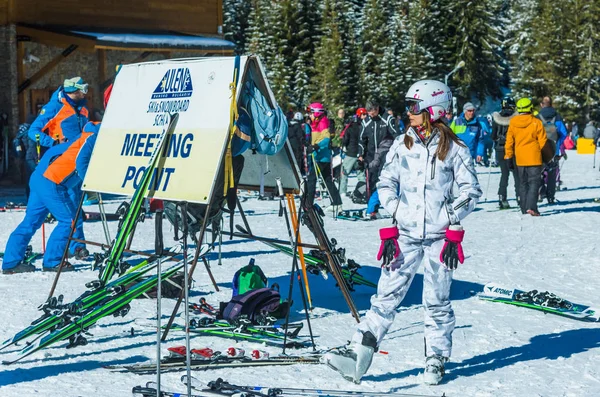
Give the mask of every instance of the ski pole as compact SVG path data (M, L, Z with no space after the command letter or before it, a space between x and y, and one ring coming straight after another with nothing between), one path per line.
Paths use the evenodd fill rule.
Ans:
M41 152L40 135L36 133L36 145L37 159L37 163L38 165L41 159ZM45 254L45 220L43 224L42 222L42 253Z
M302 247L299 245L302 244L301 238L299 232L297 236L298 250L299 256L303 275L309 308L312 311L314 308L312 302L310 290L306 269L306 265ZM296 231L298 224L298 218L294 199L292 194L287 194L288 206L290 209L290 217L292 221L292 226Z
M108 227L105 210L103 201L101 193L98 193L98 197L99 199L98 204L102 223L106 240L107 241L107 245L110 245L112 240L110 234Z
M298 268L298 257L297 252L298 248L299 222L295 231L295 240L292 230L285 203L284 195L281 178L277 177L276 182L280 198L280 208L285 219L291 246L293 250L292 269L290 279L290 285L288 297L288 302L291 302L293 289L293 279L295 274L298 273L297 277L301 298L305 312L313 349L316 350L316 346L315 344L310 321L307 302L302 285ZM284 328L283 354L285 354L288 330L290 309L287 310ZM300 208L299 214L301 214L302 206Z
M186 370L188 377L191 377L191 361L190 340L189 317L189 281L187 253L188 249L187 238L188 240L188 219L187 202L183 201L182 206L183 228L182 234L183 236L184 271L184 296L185 330L186 358ZM188 397L191 396L191 385L188 385L187 392ZM197 248L199 251L200 247Z
M333 199L328 187L324 180L323 176L316 160L314 152L313 151L312 156L313 164L315 168L315 172L320 185L321 185L321 188L325 187L325 189L332 204L333 206Z
M36 145L37 159L37 163L39 163L41 158L41 152L40 135L38 134L36 134Z
M162 224L163 212L162 210L157 210L155 216L155 247L156 255L158 255L157 270L157 332L156 336L157 340L156 352L157 368L156 387L157 391L157 395L161 396L161 323L162 309L161 305L162 299L162 285L161 287L162 279L161 280L162 272L162 262L161 258L164 250L164 244Z
M45 254L46 245L45 228L45 219L44 222L42 224L42 254Z
M487 202L489 189L491 177L491 163L490 161L488 168L488 174L486 190L484 202Z

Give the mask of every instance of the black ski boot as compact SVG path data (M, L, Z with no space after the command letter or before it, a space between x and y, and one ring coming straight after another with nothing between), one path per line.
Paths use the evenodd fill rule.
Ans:
M61 272L61 273L74 271L75 269L73 265L68 262L65 262L62 267ZM48 267L44 266L43 269L44 272L58 272L60 265L59 265L52 267Z
M74 253L69 256L72 258L74 258L78 260L83 260L87 258L90 254L88 250L84 247L77 247Z
M18 265L12 268L6 269L2 269L2 274L8 275L11 274L25 273L30 272L34 272L35 270L35 266L29 263L27 263L23 261L21 261Z
M499 209L502 210L509 209L511 208L505 196L500 195L499 198Z

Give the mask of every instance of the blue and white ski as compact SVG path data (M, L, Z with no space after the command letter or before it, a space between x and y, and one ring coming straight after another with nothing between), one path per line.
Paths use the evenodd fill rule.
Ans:
M482 293L478 294L480 299L495 302L499 302L528 308L567 317L578 320L585 321L596 322L600 321L600 310L587 305L580 304L569 301L547 291L540 291L536 290L526 291L511 287L504 286L494 282L490 282L485 285Z

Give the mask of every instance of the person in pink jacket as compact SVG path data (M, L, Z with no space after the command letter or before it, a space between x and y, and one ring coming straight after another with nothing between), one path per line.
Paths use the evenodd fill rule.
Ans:
M310 113L310 122L306 124L310 130L310 144L307 148L308 165L309 169L306 193L306 205L309 209L314 202L317 178L321 180L321 186L324 184L331 201L331 208L336 212L341 210L342 201L338 190L333 181L331 169L331 164L332 152L330 146L331 138L330 140L329 120L326 116L326 112L324 106L320 103L315 102L310 104L308 109Z

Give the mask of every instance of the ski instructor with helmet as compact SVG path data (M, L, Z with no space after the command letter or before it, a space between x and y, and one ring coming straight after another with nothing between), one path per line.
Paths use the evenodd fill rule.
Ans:
M452 96L450 89L443 83L431 80L423 80L412 85L405 96L410 125L405 134L397 138L389 151L377 187L382 205L394 218L398 225L380 229L381 244L377 260L383 260L377 292L371 299L371 307L357 328L349 346L325 354L325 362L349 380L358 383L369 368L374 354L393 322L397 309L404 298L420 264L424 263L423 305L425 312L425 347L426 357L423 381L427 384L439 384L444 374L444 366L451 355L455 318L449 297L453 271L465 260L461 244L465 232L459 222L473 211L482 194L469 150L441 119L445 116L451 104ZM451 193L454 182L459 186L459 195L454 201Z

